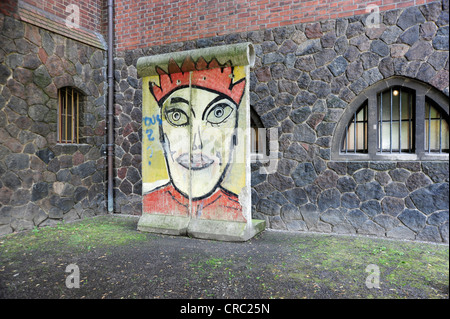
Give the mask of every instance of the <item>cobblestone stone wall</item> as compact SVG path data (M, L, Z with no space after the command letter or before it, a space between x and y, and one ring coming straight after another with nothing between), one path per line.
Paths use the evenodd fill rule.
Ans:
M104 176L105 158L102 154L102 147L105 143L105 96L106 92L105 73L105 52L36 27L7 16L0 15L0 111L0 235L44 225L51 225L61 221L68 221L104 212ZM62 87L72 87L78 89L83 95L81 107L82 112L80 136L82 143L73 145L57 144L58 89Z
M257 57L251 76L251 104L266 128L278 127L280 159L276 173L265 175L259 174L259 164L252 164L252 195L253 217L267 220L269 228L299 231L315 231L333 233L359 234L440 242L448 242L449 161L399 161L373 162L331 161L331 142L336 126L349 103L366 88L378 82L396 75L426 82L449 97L448 0L425 5L381 13L380 26L376 28L366 28L367 15L251 32L246 32L161 46L118 52L115 61L116 94L115 98L116 122L116 212L139 214L141 209L141 178L140 173L141 135L141 85L136 75L136 61L141 56L249 41L254 44Z

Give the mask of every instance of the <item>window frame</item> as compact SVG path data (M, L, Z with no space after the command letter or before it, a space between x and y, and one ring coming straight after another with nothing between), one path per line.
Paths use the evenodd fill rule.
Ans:
M336 126L335 133L333 136L331 148L331 160L362 161L401 161L424 160L449 160L449 153L429 153L425 148L425 101L427 98L433 101L439 108L448 122L449 114L449 106L448 97L441 92L427 84L413 79L401 77L393 77L381 81L367 88L362 92L348 105ZM393 87L398 87L407 89L415 92L415 108L413 111L415 117L414 140L414 153L381 153L377 151L378 145L378 94ZM341 147L346 128L356 112L366 101L368 105L368 128L367 132L368 148L368 153L342 153Z
M83 114L82 110L84 95L81 91L74 87L68 86L58 88L58 92L57 127L57 144L66 145L77 145L84 144L79 141L83 138L80 137L82 114ZM71 120L71 140L67 140L68 131L66 126L66 137L63 141L63 135L62 133L63 125L62 121L65 121L65 127L68 123L67 121L70 116ZM63 111L63 105L62 99L68 100L69 96L68 90L70 90L71 95L70 98L71 103L70 110L72 112L68 112L67 106L65 114ZM76 99L72 99L75 94L77 97ZM63 94L65 95L63 98Z

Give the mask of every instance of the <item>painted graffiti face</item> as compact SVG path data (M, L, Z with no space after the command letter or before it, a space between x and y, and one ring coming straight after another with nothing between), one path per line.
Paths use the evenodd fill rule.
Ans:
M169 170L170 176L175 187L184 194L191 194L192 198L201 198L210 194L215 190L222 180L231 160L234 143L235 130L237 126L237 107L234 101L221 93L194 87L190 90L188 86L177 90L167 97L161 107L162 130L164 151Z

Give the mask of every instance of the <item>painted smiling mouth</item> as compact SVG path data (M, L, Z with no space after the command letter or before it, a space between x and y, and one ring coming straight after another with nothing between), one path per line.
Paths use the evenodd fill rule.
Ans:
M199 170L204 169L208 167L213 164L214 160L203 154L194 154L190 155L186 153L185 153L181 155L176 159L176 162L182 166L187 169L195 170Z

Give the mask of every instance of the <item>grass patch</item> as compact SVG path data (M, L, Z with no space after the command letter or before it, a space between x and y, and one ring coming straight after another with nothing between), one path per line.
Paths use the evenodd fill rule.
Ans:
M106 216L98 216L100 217L91 218L69 223L61 223L55 226L51 227L36 228L30 231L19 233L10 234L0 238L0 250L5 254L9 255L22 254L28 251L54 251L55 246L59 248L57 251L62 252L66 250L75 251L88 251L95 248L124 245L134 241L141 241L147 239L147 235L136 231L133 226L134 224L130 218L125 218Z
M288 277L294 280L311 285L316 288L325 287L337 293L368 297L367 291L371 292L370 296L374 298L385 298L388 294L390 298L395 298L396 292L402 290L402 297L407 290L409 294L422 294L416 297L433 298L441 298L448 294L449 246L440 245L359 237L335 236L303 236L292 240L293 257L287 269ZM379 269L380 289L368 289L365 284L366 279L369 274L366 270L367 265L376 265Z

